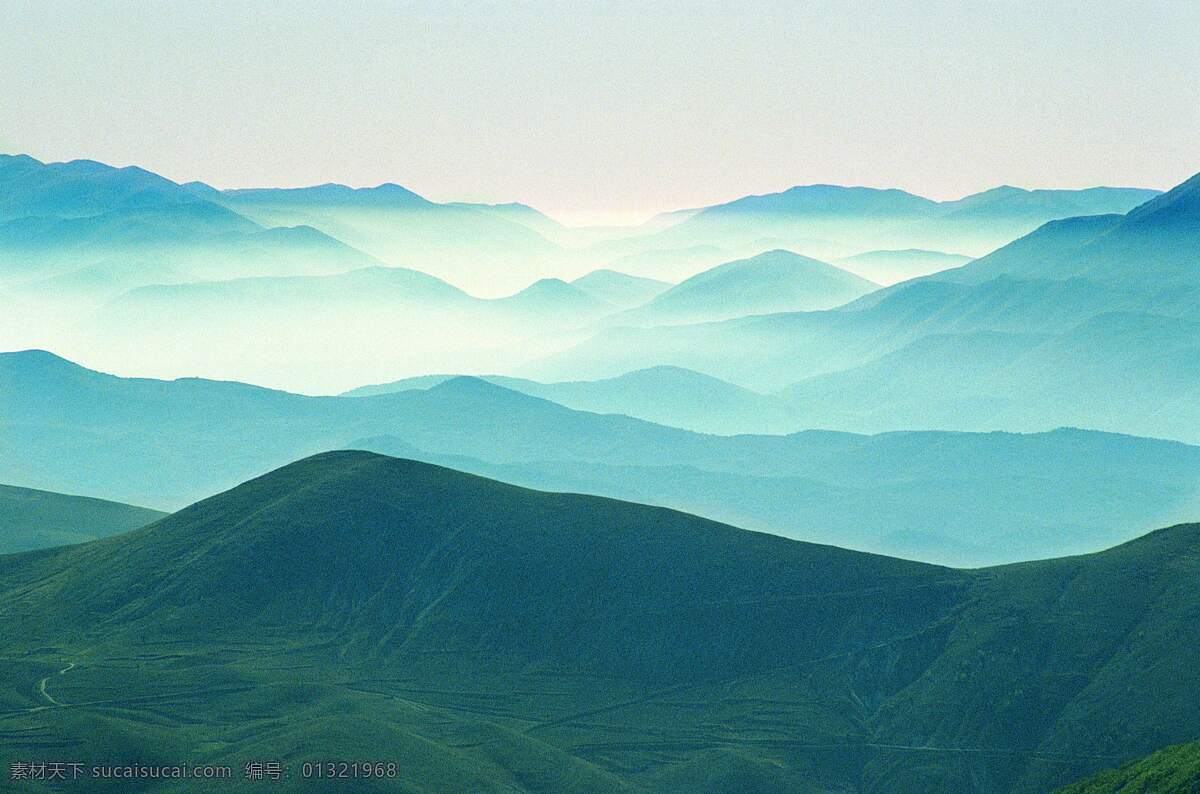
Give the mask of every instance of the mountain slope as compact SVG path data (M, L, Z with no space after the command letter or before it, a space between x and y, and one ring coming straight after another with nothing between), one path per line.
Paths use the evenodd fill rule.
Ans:
M48 733L95 757L157 761L189 745L193 762L241 764L255 756L277 758L296 769L322 751L404 765L405 784L420 789L460 780L473 789L686 790L756 786L761 790L1042 791L1200 731L1200 716L1184 705L1200 678L1191 650L1198 641L1200 525L1171 527L1100 554L976 571L958 571L755 534L676 512L592 497L531 491L419 463L357 452L333 452L307 458L184 509L146 529L78 546L0 558L0 694L8 733L0 762L28 755Z
M159 511L103 500L4 485L0 485L0 555L66 544L78 543L139 528L167 515Z
M0 155L0 183L5 187L0 193L0 220L34 217L76 218L99 215L117 210L126 210L168 205L194 205L204 203L202 199L171 181L137 167L115 168L94 161L86 160L46 164L26 155Z
M961 273L966 278L987 278L1001 272L1012 274L1035 272L1040 275L1061 278L1084 277L1100 281L1139 285L1150 291L1176 284L1195 286L1200 282L1200 272L1196 265L1196 252L1200 247L1200 173L1164 194L1154 197L1122 216L1109 215L1071 219L1045 226L1033 234L969 265Z
M882 628L889 622L904 630L920 619L870 597L877 609L834 597L812 609L829 615L830 635L773 638L748 627L744 641L762 643L762 654L750 652L734 635L698 654L677 628L678 649L651 642L664 626L654 615L686 598L688 580L703 574L714 611L695 615L697 631L712 635L725 614L750 614L738 604L780 592L818 596L845 590L906 588L918 583L953 593L956 577L937 568L749 533L679 513L583 496L534 492L428 465L359 452L333 452L309 458L189 507L145 531L57 553L78 570L102 568L111 572L103 580L82 576L54 582L20 599L26 604L40 600L51 615L82 628L94 620L116 632L143 628L160 632L210 624L214 614L238 609L244 622L232 635L255 623L324 626L354 638L343 653L411 657L440 648L576 666L652 680L750 667L765 669L786 649L814 648L813 643L843 643L853 634L832 616ZM615 631L582 640L571 628L587 619ZM643 638L618 632L621 619L641 614ZM125 601L140 580L153 597ZM490 614L477 611L487 592L498 594ZM583 596L599 589L608 594L603 606ZM761 572L753 582L735 574L748 568ZM670 577L657 576L668 558L674 571ZM42 556L33 567L44 568L55 557ZM170 559L187 560L186 566L163 564ZM436 614L427 611L427 600L438 603ZM751 622L762 626L769 619L762 614ZM78 604L94 605L71 617Z
M1122 792L1142 792L1146 794L1174 794L1178 792L1194 792L1200 790L1200 742L1192 742L1163 749L1124 765L1117 769L1107 770L1057 790L1057 794L1118 794Z
M750 315L825 309L844 304L877 288L873 283L825 263L784 250L775 250L747 259L727 263L687 279L655 297L643 306L613 316L607 322L624 325L659 325L710 322Z

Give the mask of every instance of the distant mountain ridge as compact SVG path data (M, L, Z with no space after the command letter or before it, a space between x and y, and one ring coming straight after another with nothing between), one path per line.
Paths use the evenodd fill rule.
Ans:
M795 186L781 192L740 198L704 209L654 235L659 246L706 243L725 247L747 243L758 237L813 238L834 242L852 242L859 250L916 248L959 251L978 256L1029 232L1048 221L1084 214L1124 213L1158 195L1158 191L1129 188L1093 188L1082 190L1027 190L1005 186L951 201L938 202L899 190L829 185ZM799 248L804 253L821 257L822 251Z
M601 413L617 413L661 424L704 432L727 434L743 432L794 432L801 429L802 419L784 400L756 393L702 374L676 367L662 366L631 372L614 378L596 381L544 383L505 376L479 376L484 380L521 393L544 398L573 409ZM453 377L449 375L429 375L356 388L345 392L344 396L363 397L432 387Z
M696 275L664 291L643 305L613 316L605 322L618 325L662 325L717 321L759 314L826 309L845 304L877 288L874 283L823 262L784 250L774 250L746 259L726 263Z
M122 290L151 283L166 283L243 275L296 275L339 272L380 262L310 227L266 228L211 199L207 193L180 185L138 167L116 168L90 161L46 164L28 157L0 156L0 283L8 283L50 313L77 314L80 305L91 306Z
M914 432L868 436L815 430L785 435L710 436L621 416L577 410L475 378L426 379L417 389L369 397L310 397L230 382L118 378L85 369L47 353L0 354L0 481L61 492L74 492L173 509L299 457L330 449L353 447L414 457L533 487L598 494L657 504L788 536L928 560L976 565L1090 551L1131 537L1134 532L1197 515L1200 449L1176 443L1075 430L1035 434ZM568 402L614 402L674 388L704 399L709 392L739 400L750 398L686 373L650 372L609 384L551 384L543 393ZM690 409L681 395L678 415Z
M1036 430L1063 424L1196 442L1195 394L1200 394L1200 375L1190 361L1200 347L1196 309L1200 296L1200 239L1195 197L1200 185L1194 178L1125 215L1099 215L1054 221L986 256L958 267L880 289L831 312L798 312L668 328L607 329L569 349L524 366L519 373L543 381L595 379L659 365L684 367L768 394L784 390L810 425L866 432L911 428ZM925 355L937 345L944 355L939 361ZM1003 337L1007 348L1002 354L996 344Z
M99 499L55 493L0 484L0 555L87 541L139 528L165 516L163 512Z

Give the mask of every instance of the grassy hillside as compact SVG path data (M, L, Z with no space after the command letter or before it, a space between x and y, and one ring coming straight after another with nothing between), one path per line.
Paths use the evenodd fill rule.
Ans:
M159 511L103 500L4 485L0 485L0 554L9 553L82 542L135 529L167 515Z
M1138 792L1142 794L1193 794L1200 791L1200 741L1166 748L1112 770L1107 770L1059 789L1057 794L1120 794L1124 792Z
M784 540L665 510L591 497L530 491L432 466L357 452L336 452L305 459L189 507L145 529L79 546L0 558L1 762L41 756L46 736L88 763L179 759L236 765L253 758L279 759L297 779L304 762L328 757L398 762L401 785L414 790L681 790L1042 791L1200 731L1200 716L1185 706L1200 677L1188 651L1198 642L1200 526L1179 526L1097 555L966 572Z

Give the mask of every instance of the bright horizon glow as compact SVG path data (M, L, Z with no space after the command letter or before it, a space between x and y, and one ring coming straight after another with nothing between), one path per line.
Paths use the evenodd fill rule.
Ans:
M0 151L24 152L47 162L83 158L119 165L135 164L181 182L200 180L218 187L290 187L333 182L362 186L394 181L435 201L523 202L571 225L639 222L657 213L815 183L894 187L935 199L955 198L1006 183L1031 188L1076 188L1102 185L1168 188L1200 170L1193 139L1200 120L1195 88L1200 70L1200 3L1152 3L887 3L850 11L840 2L794 4L761 0L736 11L718 3L635 4L484 3L455 8L435 3L254 6L220 0L179 4L15 0L0 34L0 101L5 112Z

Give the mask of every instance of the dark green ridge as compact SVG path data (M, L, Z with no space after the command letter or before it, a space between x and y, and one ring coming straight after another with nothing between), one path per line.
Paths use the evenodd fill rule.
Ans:
M1188 706L1200 680L1193 650L1200 640L1200 525L1174 526L1097 554L963 572L749 532L669 510L586 496L537 492L417 462L346 450L309 457L196 504L143 529L78 546L0 557L0 662L5 669L0 711L4 761L36 753L38 736L53 735L84 757L239 761L255 754L297 763L330 746L352 757L398 758L414 791L462 784L476 790L680 790L1043 791L1200 733L1200 714Z

